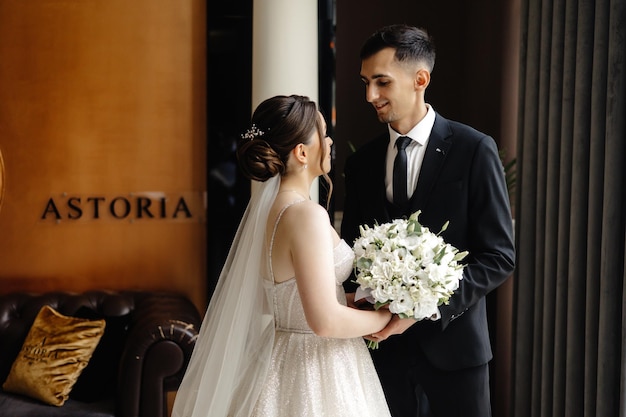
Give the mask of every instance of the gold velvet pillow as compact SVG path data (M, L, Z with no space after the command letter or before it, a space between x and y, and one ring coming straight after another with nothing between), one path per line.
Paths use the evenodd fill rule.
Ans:
M65 403L73 386L83 370L87 365L94 351L104 332L105 320L90 320L64 316L48 306L44 306L38 314L30 330L3 386L4 391L25 395L51 405L61 406Z

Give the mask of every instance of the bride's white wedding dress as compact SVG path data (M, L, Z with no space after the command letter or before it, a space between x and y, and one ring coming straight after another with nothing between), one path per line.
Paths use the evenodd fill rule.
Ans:
M382 388L364 340L360 338L347 339L325 338L315 335L308 326L294 277L284 282L274 284L273 294L275 326L276 330L269 372L254 411L254 417L381 417L390 416ZM334 251L337 296L340 303L346 305L346 299L342 284L349 276L352 270L354 255L348 244L343 239ZM277 219L270 244L269 255L271 266L271 253L276 227L287 206L283 208Z

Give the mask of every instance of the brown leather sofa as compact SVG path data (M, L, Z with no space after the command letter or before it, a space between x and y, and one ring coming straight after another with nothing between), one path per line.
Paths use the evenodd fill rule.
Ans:
M195 307L186 297L173 293L141 291L91 291L80 294L57 292L39 294L19 293L0 295L0 386L4 382L36 316L42 306L49 305L63 315L86 318L106 320L105 332L87 366L82 372L64 405L58 407L44 404L32 399L0 390L0 416L23 417L75 417L164 417L168 416L167 393L178 388L192 352L202 318Z

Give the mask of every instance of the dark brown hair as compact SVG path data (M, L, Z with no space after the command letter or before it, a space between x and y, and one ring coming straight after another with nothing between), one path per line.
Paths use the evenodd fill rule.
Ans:
M319 163L322 170L326 154L325 138L326 134L320 119L316 103L305 96L294 95L286 96L280 95L267 99L259 104L253 114L251 121L251 127L243 134L238 146L237 155L242 172L249 179L263 182L277 175L283 175L286 171L289 154L299 143L307 144L313 131L318 131L321 149L321 157ZM324 178L332 189L332 184L329 177L324 173Z
M434 68L436 52L434 43L431 36L423 29L402 24L395 24L381 28L370 36L362 46L360 53L361 60L366 59L386 48L391 48L395 49L395 59L399 62L424 62L429 68L430 73Z

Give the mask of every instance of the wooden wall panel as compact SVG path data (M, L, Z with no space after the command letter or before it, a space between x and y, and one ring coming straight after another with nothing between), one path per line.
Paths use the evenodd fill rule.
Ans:
M196 0L0 0L0 144L5 166L5 194L0 216L0 291L68 289L79 291L91 288L152 288L177 290L187 293L198 306L204 309L206 280L206 239L204 195L206 188L206 97L206 17L204 1ZM120 220L107 213L108 203L118 196L132 203L139 194L149 192L151 197L167 197L167 218L137 218L136 209ZM180 197L187 203L192 218L171 216ZM93 207L85 202L88 197L106 197L98 219L94 218ZM69 197L81 198L81 219L67 218L80 212L67 207ZM47 204L52 197L62 218L58 222ZM117 209L123 212L123 199Z

